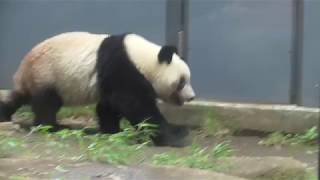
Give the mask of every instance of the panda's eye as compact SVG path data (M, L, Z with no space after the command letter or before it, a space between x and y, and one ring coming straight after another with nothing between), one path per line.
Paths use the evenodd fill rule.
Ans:
M185 83L185 78L182 77L182 79L181 77L177 86L177 91L178 91L182 90L185 85L186 81Z

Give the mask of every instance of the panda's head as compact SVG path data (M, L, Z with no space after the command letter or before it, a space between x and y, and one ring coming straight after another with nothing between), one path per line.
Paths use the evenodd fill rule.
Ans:
M125 37L125 43L126 49L130 59L133 63L152 85L158 97L165 102L177 105L182 105L186 102L194 99L195 95L193 88L192 88L190 79L191 77L190 70L188 66L185 61L178 56L176 48L172 46L160 46L152 42L147 40L141 36L134 34L130 34Z
M191 77L190 70L187 64L177 55L177 51L175 47L171 46L163 46L160 50L157 57L158 58L159 68L158 75L155 79L155 83L153 85L160 99L166 102L177 105L182 105L186 102L193 100L195 96L195 93L191 85Z

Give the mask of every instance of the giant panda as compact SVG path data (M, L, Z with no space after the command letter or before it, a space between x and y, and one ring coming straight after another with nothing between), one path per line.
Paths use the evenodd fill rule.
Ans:
M172 140L179 140L188 133L181 127L169 124L159 110L156 104L158 98L166 102L177 105L183 105L184 102L191 101L195 96L190 80L190 70L187 64L177 55L175 47L166 45L162 46L156 44L137 34L129 33L116 35L102 34L95 34L87 32L69 32L56 35L43 41L34 47L23 59L14 77L14 89L9 93L8 97L0 102L0 121L9 121L13 113L24 104L30 104L33 112L35 114L34 125L50 125L59 130L56 120L56 115L61 106L76 106L96 103L96 113L101 133L116 133L120 131L119 122L121 118L127 118L131 124L135 125L143 120L158 125L158 134L152 139L156 145L180 146Z

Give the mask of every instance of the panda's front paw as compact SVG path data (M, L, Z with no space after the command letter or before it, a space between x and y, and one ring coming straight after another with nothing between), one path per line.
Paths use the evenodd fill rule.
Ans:
M171 125L170 129L171 133L172 134L178 138L184 138L189 135L189 131L188 127L179 125Z
M156 146L164 146L179 147L183 147L188 145L189 143L186 138L189 134L189 131L187 127L175 125L171 125L162 130L161 129L158 135L159 136L154 137L153 141Z

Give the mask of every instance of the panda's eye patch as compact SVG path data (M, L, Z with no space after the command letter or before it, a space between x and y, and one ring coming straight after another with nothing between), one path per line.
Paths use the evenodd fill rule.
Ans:
M182 79L181 77L177 86L177 91L178 91L182 90L185 85L185 82L186 84L185 78L182 77Z

